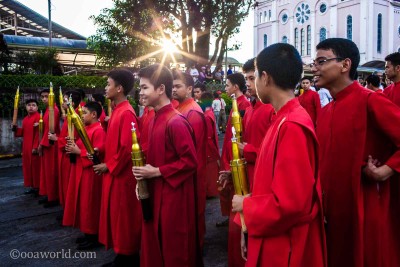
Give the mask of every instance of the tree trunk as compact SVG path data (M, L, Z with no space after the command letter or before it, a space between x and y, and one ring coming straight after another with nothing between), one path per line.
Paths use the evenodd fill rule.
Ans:
M209 59L209 52L210 36L210 32L209 28L202 31L198 31L197 34L197 38L195 46L195 51L197 58L197 62L203 65L207 64Z
M222 64L225 54L227 42L227 38L225 36L222 40L221 47L217 60L217 66Z

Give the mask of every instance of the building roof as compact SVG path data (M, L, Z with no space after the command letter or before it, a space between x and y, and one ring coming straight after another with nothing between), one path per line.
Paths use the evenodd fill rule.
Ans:
M0 0L0 31L5 34L42 37L48 36L48 19L26 6L14 0ZM53 36L57 38L63 38L79 40L86 40L86 37L83 36L60 25L52 21L52 28ZM15 29L15 18L17 21L17 29Z
M49 38L41 37L30 37L10 35L4 35L3 37L6 43L8 48L41 48L49 46ZM62 48L66 49L69 51L87 51L87 44L86 40L74 40L68 39L52 38L52 47L57 49Z

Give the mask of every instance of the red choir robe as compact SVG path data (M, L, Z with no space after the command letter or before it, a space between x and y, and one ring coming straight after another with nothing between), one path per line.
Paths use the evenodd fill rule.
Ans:
M99 224L100 210L102 187L102 176L96 175L93 170L93 162L87 158L87 151L81 139L79 139L75 142L81 151L80 155L77 155L75 174L71 175L66 202L63 220L63 226L73 226L79 228L83 233L90 234L98 234ZM105 132L100 123L94 123L85 127L89 139L94 147L100 147L104 144L106 135Z
M222 159L221 166L221 170L230 171L230 162L232 158L232 144L231 146L232 130L231 119L232 111L231 111L228 119L223 145L221 159ZM232 206L232 199L234 192L233 188L233 184L228 184L220 193L220 198L221 212L223 216L229 216L231 212ZM244 113L247 108L251 105L247 98L243 95L237 98L238 109L241 114Z
M206 197L213 197L218 196L218 187L217 183L219 175L219 165L220 159L218 139L218 135L216 129L216 122L214 113L211 108L207 108L204 113L206 119L207 129L207 141L206 152L207 156L206 169Z
M196 226L197 224L195 178L197 167L196 149L194 143L194 134L189 122L169 104L156 111L155 117L150 126L150 131L147 163L159 169L163 176L147 180L153 215L153 220L142 223L141 266L146 267L162 266L166 267L185 266L202 266Z
M179 106L179 102L175 99L173 99L172 98L171 103L173 107L173 108L177 108Z
M320 144L320 172L322 188L324 192L324 205L327 224L326 228L328 256L328 266L334 267L361 266L400 266L398 256L400 235L399 234L399 204L395 202L389 204L391 197L399 197L390 195L390 190L389 186L392 179L399 179L398 174L400 170L400 125L395 121L400 121L400 109L381 94L377 94L360 86L356 81L336 94L336 99L322 109L318 122L317 133ZM376 182L366 177L363 173L369 155L392 168L397 174L384 182Z
M252 191L255 164L261 144L270 125L274 112L274 108L269 104L264 104L258 100L254 100L251 104L251 106L247 108L242 122L243 126L242 139L246 144L243 150L243 156L246 160L247 178L248 179L250 192ZM241 256L240 242L241 238L241 226L234 222L234 218L237 214L230 212L228 244L228 266L235 266L239 267L245 265L245 262Z
M398 106L400 107L400 81L396 83L393 83L385 88L383 92L387 97L389 99Z
M39 195L45 195L48 197L48 201L55 201L59 199L58 184L58 159L57 155L58 151L58 146L56 141L53 145L50 145L48 137L49 129L49 112L47 108L43 116L43 137L39 144L42 146L42 152L43 154L40 161L41 162L40 181L40 188ZM54 127L55 133L58 137L60 132L59 123L60 116L58 107L54 106Z
M67 142L66 138L68 135L68 126L67 119L65 119L59 135L57 143L58 147L58 183L59 197L60 203L64 209L68 186L71 170L71 166L70 157L67 153L66 155L65 147Z
M317 267L326 266L325 245L320 182L318 176L318 143L314 131L314 126L308 114L295 98L284 105L277 113L262 143L255 167L252 196L244 199L243 206L244 219L248 230L248 249L246 266L279 267L283 266L300 267L310 266Z
M40 184L40 168L37 166L40 166L40 159L38 154L32 154L32 150L38 148L39 142L39 135L38 126L35 127L34 124L39 122L40 116L38 112L32 113L34 114L29 114L23 119L21 128L17 128L17 130L14 134L15 137L23 137L22 148L22 158L23 168L24 186L27 187L39 188Z
M378 93L382 93L385 92L381 89L378 89L374 92Z
M154 119L155 113L154 109L149 109L148 107L144 107L144 112L142 116L139 120L139 124L141 131L141 135L140 142L142 150L145 155L147 155L148 145L149 135L150 137L151 133L149 133L149 128L150 122Z
M130 255L138 253L140 249L140 242L142 213L140 203L137 199L135 191L136 181L132 172L131 148L132 146L131 123L138 125L135 113L128 101L124 101L116 106L108 123L108 127L105 145L105 162L109 171L103 174L103 181L99 233L99 241L108 248L113 248L116 254ZM138 138L140 132L137 128ZM104 149L99 148L101 152Z
M195 143L197 154L197 167L196 184L197 196L198 228L200 247L203 248L204 242L204 237L206 230L205 219L206 197L206 169L207 157L206 153L207 145L207 126L205 117L203 112L200 106L195 102L193 98L188 98L177 107L176 108L188 121L192 127L194 133L195 139Z
M310 116L314 124L315 127L317 119L319 113L321 109L321 105L319 95L318 93L310 89L308 90L304 90L303 94L299 96L299 101L300 103L308 113Z

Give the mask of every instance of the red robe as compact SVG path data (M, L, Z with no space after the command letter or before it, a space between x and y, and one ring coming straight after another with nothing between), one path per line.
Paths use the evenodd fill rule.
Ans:
M389 99L398 106L400 107L400 81L396 83L393 83L384 89L383 94L387 96L388 100Z
M219 151L218 136L216 130L216 123L215 116L213 110L209 107L204 113L206 119L207 127L207 141L206 152L207 156L206 169L206 197L213 197L218 196L218 187L217 183L219 175L219 166L220 156Z
M68 126L67 119L65 119L59 135L57 143L58 147L58 185L60 204L65 208L65 201L67 194L69 180L70 176L71 168L70 155L66 154L65 147L67 142L66 138L68 135Z
M266 133L271 124L272 117L275 111L271 104L264 104L258 100L252 102L250 107L247 108L243 119L243 134L242 132L243 142L247 143L244 148L243 155L246 161L247 176L250 190L252 192L255 163L258 156L259 150ZM235 266L239 267L245 265L245 261L242 259L240 246L241 234L241 227L233 221L236 213L230 213L229 224L228 249L228 266Z
M319 113L321 109L321 104L320 100L319 95L317 92L310 90L305 90L303 94L299 96L299 101L300 103L308 113L310 116L314 124L315 127L317 119Z
M116 254L130 255L138 253L140 248L140 242L142 213L139 200L137 200L135 191L136 181L132 172L131 147L132 146L131 123L133 122L137 125L137 119L134 111L128 101L124 101L116 106L109 121L107 135L105 145L105 162L109 171L103 175L103 182L101 206L99 232L99 241L108 248L113 248ZM140 131L137 131L138 136Z
M248 230L248 249L246 266L279 267L283 266L300 267L312 266L317 267L325 266L325 251L324 247L325 241L324 237L321 192L318 176L318 145L314 130L314 126L308 114L300 105L297 98L287 103L279 110L262 143L259 156L256 163L252 196L244 199L243 206L244 219Z
M43 137L40 143L42 150L43 154L41 158L40 185L40 195L47 195L49 201L55 201L59 199L58 190L58 156L57 158L58 146L56 141L53 145L50 145L48 137L49 127L49 112L47 108L44 114L43 119ZM59 123L59 111L56 105L54 108L54 126L55 134L58 136L60 132Z
M196 226L197 218L195 199L196 194L195 187L195 178L197 167L196 149L194 145L194 136L192 128L186 119L169 104L157 111L154 119L150 126L150 134L147 163L160 169L162 176L148 180L148 185L153 214L153 220L142 223L141 266L146 267L162 266L166 267L185 266L200 266L201 258L197 237Z
M38 136L39 138L38 126L34 127L33 124L38 123L40 118L40 113L36 112L32 114L29 114L23 119L21 128L17 128L17 130L14 134L15 137L23 137L22 148L22 160L23 166L24 186L27 187L39 188L40 184L40 168L37 166L40 166L40 159L38 154L32 154L32 150L38 148L39 143Z
M77 157L75 172L70 179L63 220L63 225L68 226L73 226L79 228L83 233L90 234L98 234L99 224L100 210L102 187L102 177L95 174L93 170L93 162L87 158L87 152L83 144L81 139L76 141L77 146L81 149L81 153ZM95 123L85 127L89 139L94 147L101 147L105 141L105 132L100 123Z
M391 196L389 190L390 180L399 178L398 174L381 183L373 182L363 174L362 169L365 165L369 155L392 168L398 173L400 169L400 124L393 122L400 121L400 110L381 94L377 94L360 86L356 81L336 94L336 99L322 109L318 122L317 132L320 143L320 172L322 187L324 191L324 204L327 223L326 229L328 254L328 266L334 267L361 266L400 266L398 259L399 243L399 217L398 213L399 205L389 204ZM394 214L396 221L390 215Z
M232 158L232 147L231 143L232 133L231 117L232 111L231 112L228 119L225 135L224 138L221 160L222 159L221 169L226 171L230 171L230 162ZM223 216L229 216L231 212L232 206L232 199L234 192L232 184L228 184L221 192L220 190L220 196L221 212ZM247 108L251 106L251 105L247 98L243 95L237 98L238 109L240 113L244 113Z
M140 142L142 150L143 151L145 155L147 155L148 145L149 135L150 137L151 133L149 133L149 126L152 120L154 119L155 113L154 109L150 109L147 107L145 107L144 112L142 116L139 120L139 124L141 131L141 135Z
M102 112L99 118L99 121L105 132L107 131L107 127L108 123L109 122L105 121L106 115L104 109L102 109Z
M193 98L187 99L176 108L188 121L192 127L195 137L195 145L197 153L197 166L196 185L197 195L198 229L199 235L200 247L203 248L204 242L204 237L206 230L205 219L206 197L206 169L207 157L206 153L207 145L207 126L205 117L203 112L200 106L195 102Z

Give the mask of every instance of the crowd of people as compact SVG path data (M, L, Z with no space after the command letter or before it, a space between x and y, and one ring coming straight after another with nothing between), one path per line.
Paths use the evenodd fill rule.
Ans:
M400 52L386 56L385 73L391 84L382 89L378 75L369 75L365 89L356 79L360 56L357 46L349 39L329 38L317 44L315 59L310 66L314 77L303 77L303 62L298 52L291 44L271 44L243 65L243 73L232 73L226 76L225 91L235 99L241 119L242 132L238 146L240 156L244 159L250 195L235 195L231 171L233 132L232 110L229 116L225 111L226 104L217 92L208 91L192 67L188 73L154 64L138 71L140 103L146 107L139 118L127 100L127 96L134 86L134 76L126 68L109 71L105 95L113 104L112 114L106 114L102 108L104 101L99 94L94 101L83 103L79 92L65 92L65 96L77 111L82 106L82 119L96 155L88 153L76 133L71 137L66 119L59 130L60 113L55 106L54 133L49 132L49 108L43 115L44 135L39 139L37 103L34 99L26 102L28 114L19 128L14 125L15 135L23 137L23 163L24 185L44 198L39 201L48 207L61 204L64 210L62 225L79 228L84 235L77 238L77 250L91 249L101 244L114 250L117 256L114 261L103 266L164 266L168 267L203 266L202 253L204 247L206 198L219 196L222 215L227 218L216 226L228 225L228 266L312 266L345 267L374 266L389 267L400 266L400 182ZM132 165L133 124L145 159L145 166ZM143 217L137 182L147 183L150 217ZM220 114L228 115L221 156L218 144ZM48 89L40 93L42 101L48 106ZM94 161L97 156L102 163Z

